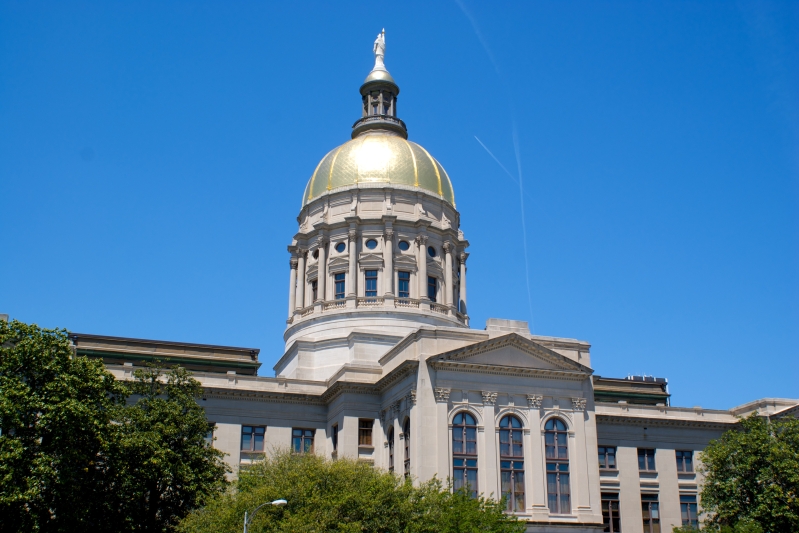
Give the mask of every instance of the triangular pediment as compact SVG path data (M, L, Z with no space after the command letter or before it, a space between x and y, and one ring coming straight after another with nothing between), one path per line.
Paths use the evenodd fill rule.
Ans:
M492 366L510 369L562 372L592 373L591 369L516 333L512 333L507 335L473 344L429 358L432 363L447 366L465 365Z
M329 267L344 266L348 266L348 259L347 259L343 257L337 257L329 261L328 265Z

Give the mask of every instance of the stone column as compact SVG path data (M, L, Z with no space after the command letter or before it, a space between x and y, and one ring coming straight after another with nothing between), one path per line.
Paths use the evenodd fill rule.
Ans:
M298 254L297 261L298 259L297 274L297 287L295 305L295 310L302 310L305 306L305 288L306 280L305 273L306 275L305 257L307 250L298 248Z
M460 311L463 315L467 315L467 301L466 268L466 260L469 254L465 252L461 252L459 256L460 264Z
M427 293L427 242L428 238L427 235L419 235L415 238L417 245L417 250L418 292L421 303L425 308L429 309L429 301Z
M319 253L318 256L318 269L317 288L318 292L317 297L317 301L323 301L327 299L326 291L327 271L327 265L326 246L328 239L324 236L319 236L317 240Z
M288 307L288 317L292 318L295 309L296 301L296 288L297 280L298 258L294 256L290 260L290 287Z
M346 284L347 288L346 292L347 300L347 307L354 308L356 304L357 292L357 237L358 233L355 228L351 228L348 233L348 241L349 263L348 273L346 279Z
M445 254L445 278L444 301L444 305L448 306L452 306L453 294L452 263L453 262L452 258L453 246L450 241L446 241L443 243L443 247Z
M393 246L394 232L392 228L388 227L384 229L384 248L383 252L384 256L384 291L386 296L393 297L394 293L393 287L394 283L393 252Z
M478 448L478 473L482 472L479 483L479 490L488 494L493 494L501 496L498 483L499 477L497 470L498 462L498 456L496 444L496 437L495 404L496 404L497 392L489 391L482 391L484 439L482 453Z

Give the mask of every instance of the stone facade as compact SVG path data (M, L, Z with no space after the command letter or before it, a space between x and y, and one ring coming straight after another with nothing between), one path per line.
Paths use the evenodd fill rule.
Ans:
M451 183L443 168L424 149L407 141L406 125L396 117L397 85L385 69L371 73L362 87L363 116L353 127L353 140L327 154L306 186L296 232L289 245L289 289L285 352L274 367L275 377L257 376L259 350L77 334L72 336L77 353L101 358L119 379L129 379L134 367L154 358L188 367L204 387L203 406L213 426L213 445L223 451L234 473L279 448L304 449L309 438L312 452L329 458L352 457L424 482L434 476L468 481L473 490L496 497L511 491L511 512L528 521L528 531L648 531L650 523L665 531L682 523L684 509L690 514L702 482L696 471L696 452L752 411L775 416L797 410L798 400L763 400L726 411L671 407L665 380L595 377L587 341L531 335L526 322L490 318L483 330L470 329L466 291L468 243L461 231Z

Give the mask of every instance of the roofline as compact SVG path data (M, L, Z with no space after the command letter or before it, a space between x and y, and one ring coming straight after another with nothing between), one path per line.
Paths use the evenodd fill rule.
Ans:
M199 348L213 348L246 352L250 355L257 355L261 352L259 348L236 347L219 345L191 343L183 342L147 339L137 338L119 337L104 335L88 334L73 332L69 332L69 338L74 342L79 342L81 338L89 339L134 342L160 344L174 346L179 346Z

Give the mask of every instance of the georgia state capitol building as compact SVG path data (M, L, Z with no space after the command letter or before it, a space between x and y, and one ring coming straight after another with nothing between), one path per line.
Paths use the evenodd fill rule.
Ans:
M259 350L72 333L78 354L102 358L115 377L130 379L133 369L155 359L189 368L206 390L202 403L213 428L213 445L224 452L233 472L280 448L332 458L351 457L423 482L436 475L476 494L507 496L508 510L528 522L528 532L669 532L673 526L696 523L701 474L697 473L697 452L753 411L776 417L799 412L799 400L762 399L724 411L670 406L666 380L648 377L608 378L593 375L588 341L531 335L526 322L490 318L481 330L470 329L467 284L468 241L461 230L453 185L446 170L425 148L409 140L406 125L397 115L399 87L384 65L385 39L382 32L375 43L375 65L360 87L361 116L352 127L351 140L329 151L312 171L303 193L297 231L289 243L290 265L284 354L274 367L275 377L257 377Z

